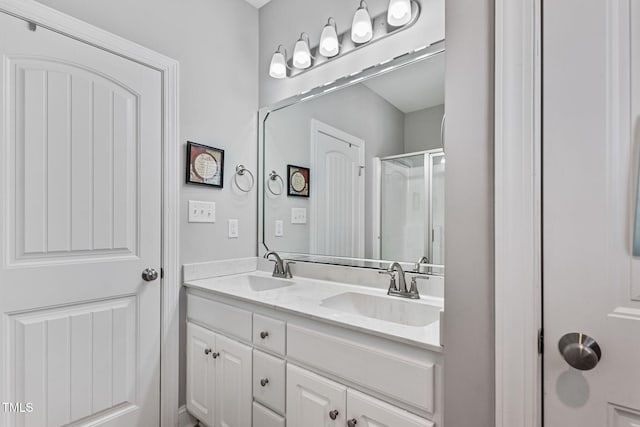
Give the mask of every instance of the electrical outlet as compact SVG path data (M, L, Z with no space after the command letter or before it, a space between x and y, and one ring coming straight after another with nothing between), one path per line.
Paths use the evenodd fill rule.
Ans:
M284 225L282 220L276 220L275 223L275 237L283 237L284 232L283 231Z
M216 206L215 202L211 202L197 201L190 200L188 204L189 211L188 216L188 222L193 223L215 223L216 213Z
M307 212L306 208L292 208L291 211L291 223L294 224L306 224L307 222Z
M230 239L234 239L238 238L239 234L239 221L236 219L229 219L228 222L228 236Z

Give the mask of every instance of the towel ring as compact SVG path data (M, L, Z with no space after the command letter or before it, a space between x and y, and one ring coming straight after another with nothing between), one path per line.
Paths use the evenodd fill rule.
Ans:
M269 175L269 179L267 182L267 187L269 191L269 192L276 196L278 196L282 194L285 186L284 182L281 176L274 170L272 170L272 171ZM279 179L281 184L279 192L274 191L271 186L271 182L278 180Z
M250 192L253 188L255 184L255 178L250 170L246 169L244 165L241 164L236 166L236 173L234 176L234 181L238 189L243 192L246 193ZM247 172L251 179L251 183L248 188L244 188L239 184L238 179L237 181L238 176L244 176Z

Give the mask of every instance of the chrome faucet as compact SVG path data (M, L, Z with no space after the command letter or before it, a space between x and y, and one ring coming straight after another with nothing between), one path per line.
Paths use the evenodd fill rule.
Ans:
M423 256L416 262L415 267L415 271L419 273L421 273L421 264L425 263L427 264L429 263L429 259L425 256Z
M416 277L413 277L411 283L411 288L407 289L405 273L401 265L397 262L393 262L386 271L380 271L379 274L386 274L390 276L390 282L387 294L389 295L412 299L419 299L420 297L417 287ZM398 284L396 287L396 273L397 271Z
M291 262L286 262L288 263L283 262L282 258L274 251L268 251L264 256L265 259L269 260L269 257L272 256L276 259L272 260L275 262L274 268L272 276L279 278L292 278L292 275L290 266Z

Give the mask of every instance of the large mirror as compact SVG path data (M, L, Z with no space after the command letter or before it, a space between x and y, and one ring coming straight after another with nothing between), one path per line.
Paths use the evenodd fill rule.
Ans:
M261 141L262 211L262 250L273 250L309 260L380 268L384 266L382 260L424 265L416 267L423 273L442 274L444 259L444 185L445 157L443 143L445 51L441 48L376 67L363 75L350 77L301 97L264 115Z

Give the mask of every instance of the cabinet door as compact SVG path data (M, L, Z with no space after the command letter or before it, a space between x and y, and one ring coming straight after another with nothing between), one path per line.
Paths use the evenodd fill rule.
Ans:
M216 376L215 380L217 393L215 416L215 427L246 427L251 425L252 399L252 351L250 347L217 334L215 350L219 354L215 361L216 365Z
M347 425L361 427L435 427L434 423L426 419L417 416L399 408L386 403L372 397L350 389L347 394Z
M287 364L287 426L323 427L344 426L346 413L346 387L330 380L290 364Z
M187 408L191 414L202 422L209 426L213 426L213 417L215 397L215 368L212 353L215 342L215 334L205 329L188 322L187 330Z

